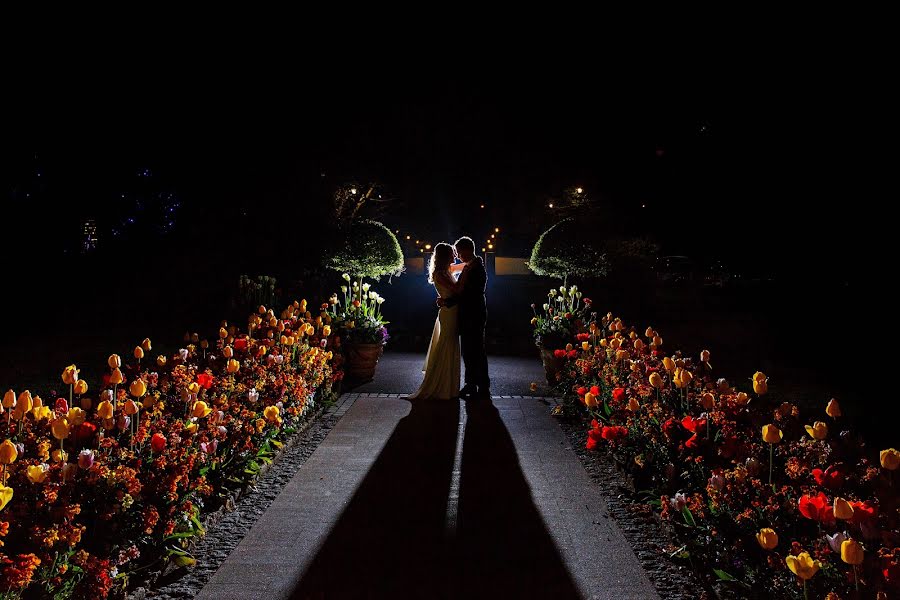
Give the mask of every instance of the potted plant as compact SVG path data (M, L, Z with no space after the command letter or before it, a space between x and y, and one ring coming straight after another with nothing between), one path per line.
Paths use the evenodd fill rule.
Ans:
M341 333L346 366L344 371L352 380L365 381L373 378L376 366L388 337L381 310L384 299L365 282L366 278L378 278L384 275L399 275L403 269L403 255L396 238L392 232L382 224L372 220L361 220L352 223L345 231L344 243L338 248L327 264L330 268L343 272L343 277L347 285L342 286L343 300L339 300L336 293L331 300L333 324Z
M546 302L539 308L532 303L534 315L532 319L534 340L540 352L548 384L552 385L557 383L557 375L563 367L577 334L582 333L591 307L590 299L582 298L582 294L575 285L568 288L564 286L549 291Z

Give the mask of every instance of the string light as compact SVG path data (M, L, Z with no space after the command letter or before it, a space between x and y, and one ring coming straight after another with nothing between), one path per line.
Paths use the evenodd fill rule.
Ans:
M407 240L410 240L411 238L410 234L409 236L408 234L406 237Z
M500 229L499 228L495 228L495 233L499 233L500 231Z
M430 250L432 248L431 244L426 244L425 246L425 250Z
M575 189L577 194L581 194L583 192L583 188L579 187Z
M552 204L554 203L549 203L548 207L549 205L549 209L550 208L552 209L554 205Z
M491 234L491 239L494 239L495 238L495 234Z
M488 248L491 249L493 249L493 244L488 244Z
M484 209L485 207L484 203L483 205L482 203L480 206L481 209Z

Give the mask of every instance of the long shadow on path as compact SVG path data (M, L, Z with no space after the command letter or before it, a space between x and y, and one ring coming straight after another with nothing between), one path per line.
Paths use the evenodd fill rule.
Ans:
M459 403L454 401L414 401L410 413L401 420L293 592L293 599L369 598L579 598L578 593L531 498L530 490L522 473L512 441L496 409L487 401L468 404L456 535L446 529L448 507L459 420Z

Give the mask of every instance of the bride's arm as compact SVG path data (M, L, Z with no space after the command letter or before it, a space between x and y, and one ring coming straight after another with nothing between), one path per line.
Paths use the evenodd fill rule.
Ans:
M461 276L459 281L455 281L452 277L447 274L443 274L438 275L443 284L447 286L451 291L451 297L458 295L462 291L464 284L463 277Z
M451 273L457 273L462 272L466 265L465 263L458 263L451 265L449 269Z

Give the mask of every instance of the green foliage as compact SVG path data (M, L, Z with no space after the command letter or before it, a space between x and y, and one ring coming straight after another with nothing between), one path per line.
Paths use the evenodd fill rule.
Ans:
M403 256L400 246L393 232L379 222L368 220L362 220L353 223L345 229L343 242L336 250L333 257L327 260L326 266L334 270L348 273L356 277L378 278L384 275L399 275L404 268Z
M584 278L591 278L606 275L609 268L609 263L601 242L597 241L593 227L577 222L573 217L559 222L541 234L532 251L528 266L534 273L564 280L569 276Z

